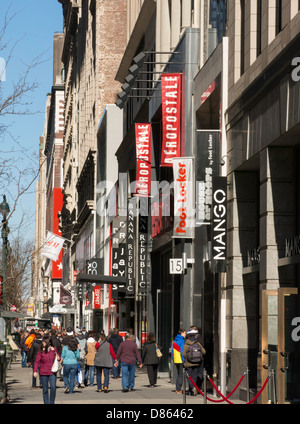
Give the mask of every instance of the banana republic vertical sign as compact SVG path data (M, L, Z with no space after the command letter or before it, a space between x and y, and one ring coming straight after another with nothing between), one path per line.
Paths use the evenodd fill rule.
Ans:
M148 217L140 215L139 218L139 224L138 247L138 294L147 294L148 287L150 279L149 272L150 274L150 262L148 241L149 237L148 236Z

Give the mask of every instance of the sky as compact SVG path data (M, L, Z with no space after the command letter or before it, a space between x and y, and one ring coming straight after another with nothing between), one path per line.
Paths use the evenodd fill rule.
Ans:
M3 119L0 123L8 125L8 129L0 138L0 161L10 159L22 171L27 169L38 170L39 137L43 134L46 99L47 93L51 92L53 80L53 37L55 33L63 31L62 5L56 0L0 0L0 31L1 31L6 13L13 17L4 34L4 41L8 43L8 48L0 50L0 58L5 60L6 66L5 81L1 82L2 96L8 95L19 76L34 59L39 58L39 64L29 72L29 82L36 82L38 87L25 98L29 104L28 108L31 113L23 116L16 115ZM23 195L17 205L17 209L9 221L9 226L12 234L18 227L24 212L26 218L21 228L21 232L25 238L34 239L35 223L35 203L36 199L35 182L30 189ZM0 192L0 202L2 202L2 196L6 193L7 201L11 207L16 196L16 184L12 181L5 189L5 193ZM22 182L25 187L32 179L32 174L22 172ZM11 60L7 59L12 51Z

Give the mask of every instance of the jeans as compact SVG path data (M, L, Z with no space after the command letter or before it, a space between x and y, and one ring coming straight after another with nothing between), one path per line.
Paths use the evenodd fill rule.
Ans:
M75 364L64 364L63 369L63 376L65 388L69 387L69 392L72 393L74 392L74 387L75 379L78 369L78 365L77 363Z
M27 353L24 351L22 351L22 361L21 366L23 367L27 367Z
M176 383L176 391L180 391L182 387L183 379L183 364L181 363L176 363L177 374Z
M44 404L53 404L55 403L56 389L56 375L54 374L52 375L40 375L40 379L42 386L43 394L43 398ZM49 394L49 383L50 385L50 397Z
M103 369L104 377L104 382L103 386L107 388L108 388L109 382L109 374L110 368L96 366L96 372L97 384L97 388L98 390L102 390L102 371Z
M32 387L35 388L37 387L37 377L34 377L34 374L32 374ZM32 369L34 368L34 364L32 364ZM40 383L41 386L41 381L39 377ZM39 368L38 370L38 376L39 374Z
M120 375L120 373L121 367L119 363L117 367L115 366L114 365L115 362L113 358L112 360L112 373L114 378L118 378Z
M186 370L189 377L191 377L191 378L198 387L200 390L201 388L201 387L203 379L203 366L200 365L198 366L187 367ZM188 379L189 385L189 392L192 393L193 393L194 389L194 387L192 383Z
M133 389L135 381L135 371L136 365L134 364L121 363L122 375L122 388L125 389Z
M87 384L88 383L89 371L90 373L90 377L89 382L90 382L90 386L93 386L94 382L95 367L90 365L86 365L85 368L85 384Z

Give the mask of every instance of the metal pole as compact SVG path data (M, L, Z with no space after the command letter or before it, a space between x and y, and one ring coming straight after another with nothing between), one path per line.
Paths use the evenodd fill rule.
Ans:
M272 388L273 396L274 404L277 404L276 393L275 378L275 372L276 371L272 370L271 380L272 384Z
M204 370L204 387L203 385L204 389L204 404L207 404L207 372L205 368Z
M247 367L246 372L246 377L247 393L247 402L251 401L250 400L250 395L249 380L249 370Z
M183 367L183 404L186 404L186 372L184 366Z

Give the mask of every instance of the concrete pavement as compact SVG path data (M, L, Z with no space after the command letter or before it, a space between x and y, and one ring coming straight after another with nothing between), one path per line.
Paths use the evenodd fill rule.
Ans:
M121 382L121 378L117 380L110 378L109 393L100 392L96 392L97 386L76 389L73 394L64 394L64 388L63 381L57 380L56 404L69 405L87 404L118 405L171 405L179 407L183 407L190 405L199 405L204 403L203 396L199 394L193 397L187 395L185 404L183 395L176 394L175 387L170 381L168 376L161 374L158 379L156 388L148 388L149 383L145 367L141 369L137 367L136 372L135 387L135 391L126 393L122 393ZM7 373L8 400L7 404L27 404L34 405L43 404L42 391L39 387L35 389L31 388L32 380L32 368L21 368L21 358L18 356L11 366ZM217 399L212 394L208 394L210 398ZM237 401L233 403L242 404L244 402ZM208 405L213 403L208 401Z

